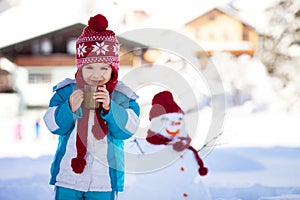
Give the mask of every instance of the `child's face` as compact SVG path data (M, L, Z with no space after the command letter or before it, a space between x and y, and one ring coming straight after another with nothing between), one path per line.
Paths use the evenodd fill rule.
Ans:
M93 64L88 64L83 66L82 71L82 75L84 80L88 85L92 85L96 86L99 85L103 85L107 83L110 80L112 72L112 69L110 65L105 63L91 63Z

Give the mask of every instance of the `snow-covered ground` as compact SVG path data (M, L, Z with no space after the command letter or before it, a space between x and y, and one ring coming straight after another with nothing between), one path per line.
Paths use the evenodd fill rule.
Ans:
M211 199L225 200L242 199L246 200L259 199L300 199L300 173L299 169L300 165L300 148L293 148L276 147L272 148L216 148L205 160L206 164L210 170L209 175L201 180ZM28 157L12 158L0 158L0 199L11 200L21 199L42 200L53 199L53 191L52 187L48 185L49 173L49 167L52 157L51 155L46 155L33 159ZM159 187L156 183L148 187ZM130 179L132 175L127 175L127 179ZM170 183L172 179L170 176Z
M204 161L210 171L208 175L200 178L203 187L207 192L210 199L226 200L241 199L247 200L258 199L300 199L300 137L297 132L299 125L299 115L295 114L283 114L264 112L260 112L253 114L242 115L235 112L231 113L227 116L224 124L224 132L217 146L208 154L204 157ZM51 135L46 129L42 121L40 121L40 135L36 137L35 124L36 120L41 118L45 110L25 112L26 117L14 118L1 118L0 123L1 130L0 137L0 199L7 200L25 199L38 200L48 200L53 199L53 188L48 184L50 163L57 144L56 137ZM126 188L129 188L134 175L127 174ZM21 124L20 128L21 140L18 136L18 124ZM155 187L158 183L153 183L150 187ZM172 179L170 176L170 184Z

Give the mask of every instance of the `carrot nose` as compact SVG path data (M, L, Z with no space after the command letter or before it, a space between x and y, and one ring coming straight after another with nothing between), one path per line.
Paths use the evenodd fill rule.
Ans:
M182 124L180 123L182 122L177 121L179 122L172 121L171 125L174 126Z

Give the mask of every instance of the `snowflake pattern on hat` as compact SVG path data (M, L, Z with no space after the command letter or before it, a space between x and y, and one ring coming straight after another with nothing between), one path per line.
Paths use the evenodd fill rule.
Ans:
M120 47L120 45L114 45L113 47L113 51L115 54L116 56L118 54Z
M80 56L78 57L83 57L86 52L87 52L86 49L87 48L84 44L83 42L82 45L81 43L77 49L77 54Z
M97 42L96 41L96 45L92 45L93 47L93 48L92 52L96 52L98 56L100 53L101 52L104 56L109 50L108 51L108 46L104 41L102 42L101 43L101 44Z

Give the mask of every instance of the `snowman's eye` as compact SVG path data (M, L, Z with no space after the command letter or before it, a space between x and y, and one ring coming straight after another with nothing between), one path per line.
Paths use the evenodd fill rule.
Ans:
M184 119L181 117L180 116L178 120L181 121Z
M168 118L166 117L162 117L161 120L162 122L167 121L168 121Z

